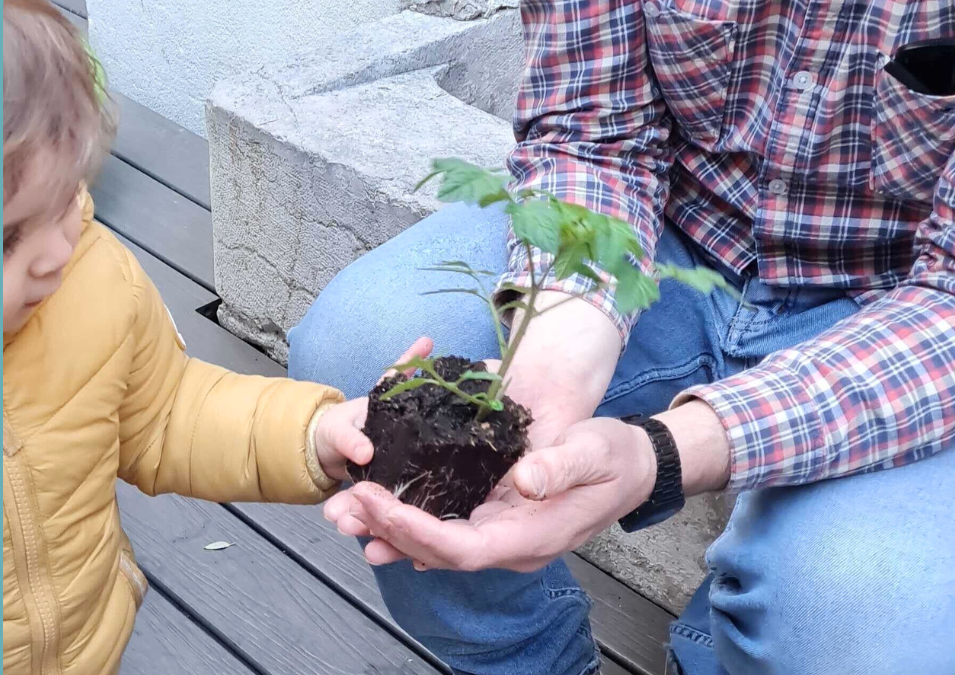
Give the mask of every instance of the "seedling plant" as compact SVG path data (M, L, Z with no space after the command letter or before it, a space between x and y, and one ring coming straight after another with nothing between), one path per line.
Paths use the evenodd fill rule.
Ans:
M532 321L576 295L541 310L536 302L551 271L558 281L577 274L590 279L595 287L612 287L619 312L626 314L649 307L660 298L659 280L671 278L709 294L718 288L735 293L720 274L707 268L687 268L655 263L649 276L638 266L647 256L629 224L534 189L511 190L507 173L483 169L456 158L434 160L432 171L417 187L439 179L437 198L446 203L461 202L485 208L501 204L510 217L515 238L531 262L535 248L547 254L552 261L546 269L536 271L530 263L527 287L508 283L493 289L494 272L472 268L466 261L447 261L425 269L456 274L475 283L428 292L475 295L486 305L492 318L501 359L497 372L489 372L484 365L453 357L415 359L392 366L396 372L415 371L412 377L395 376L382 382L371 392L365 432L376 447L375 457L368 466L349 468L355 480L375 480L393 491L403 500L442 518L467 517L526 450L531 413L507 398L510 368ZM510 339L506 337L505 320L513 315Z

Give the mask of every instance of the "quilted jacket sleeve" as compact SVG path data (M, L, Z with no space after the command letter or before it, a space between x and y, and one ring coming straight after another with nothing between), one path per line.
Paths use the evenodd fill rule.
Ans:
M127 253L138 311L130 336L135 350L125 400L120 411L121 455L119 476L151 495L169 492L215 501L260 501L294 503L317 503L331 494L338 484L323 473L312 443L312 425L328 407L342 401L342 394L329 387L285 379L242 375L187 357L170 315L157 290L131 253Z

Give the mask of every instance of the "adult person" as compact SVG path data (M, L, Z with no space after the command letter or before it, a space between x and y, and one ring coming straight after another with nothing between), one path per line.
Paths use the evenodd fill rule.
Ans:
M533 186L631 223L646 249L662 262L710 265L738 286L745 303L718 294L710 298L667 282L661 302L638 317L616 312L612 290L593 289L585 279L549 280L542 302L584 293L534 322L514 362L511 395L534 411L533 452L514 470L512 481L466 521L441 523L364 485L331 502L325 512L347 533L379 535L366 549L388 607L399 623L462 674L585 674L600 669L587 618L588 600L557 556L619 518L637 528L670 514L682 494L725 489L741 493L727 531L708 549L709 576L671 632L672 673L955 673L950 637L955 631L955 233L955 94L938 75L954 65L937 43L928 68L891 59L905 45L955 36L955 3L926 0L841 1L525 0L522 5L528 62L515 117L517 145L508 162L518 188ZM416 295L449 282L413 271L441 259L464 259L520 284L530 266L546 267L547 260L509 245L507 219L498 212L449 206L346 269L324 292L290 340L293 376L332 383L354 396L366 392L398 346L426 332L445 350L478 359L495 355L493 331L479 304ZM655 416L644 428L601 417ZM327 335L354 334L347 346Z

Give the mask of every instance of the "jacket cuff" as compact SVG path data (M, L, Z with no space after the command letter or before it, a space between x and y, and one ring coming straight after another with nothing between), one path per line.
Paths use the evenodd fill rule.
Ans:
M331 408L342 401L336 399L322 401L314 413L309 423L306 431L305 460L307 469L312 480L316 486L326 497L339 488L340 482L328 476L323 469L320 463L317 452L317 446L315 438L318 426L325 413Z

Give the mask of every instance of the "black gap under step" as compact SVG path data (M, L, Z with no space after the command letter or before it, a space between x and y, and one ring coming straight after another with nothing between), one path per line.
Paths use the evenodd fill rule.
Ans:
M200 315L225 330L228 330L221 326L218 317L218 311L223 302L221 298L216 299L207 304L200 307L194 310ZM272 358L265 349L261 346L236 335L235 337L270 359Z
M196 312L205 318L211 321L217 325L221 325L218 319L218 310L222 303L221 298L217 298L209 303L196 309Z

